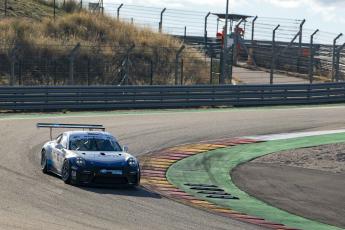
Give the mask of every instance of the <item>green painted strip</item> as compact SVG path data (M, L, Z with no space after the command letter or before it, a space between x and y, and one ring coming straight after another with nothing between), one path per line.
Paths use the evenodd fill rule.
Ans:
M236 147L220 149L200 154L186 158L172 165L167 172L167 177L170 183L178 187L186 192L204 200L207 200L218 205L251 215L260 217L270 221L284 224L290 227L302 229L325 230L338 230L339 228L324 224L291 214L287 212L269 205L250 196L238 188L233 182L229 176L229 172L240 164L247 162L261 156L285 150L308 147L326 144L340 143L345 141L345 133L337 134L308 137L285 140L273 141L268 142L236 146ZM214 184L222 188L227 192L232 194L240 198L240 200L225 200L209 199L184 185L186 183Z
M219 108L197 109L177 109L155 110L137 110L115 111L108 111L104 112L100 111L92 112L77 112L55 113L0 113L0 120L6 120L35 119L39 118L44 119L54 118L83 117L92 117L121 116L154 115L167 114L190 113L218 112L243 111L273 110L298 109L302 110L321 109L329 109L327 108L337 109L337 108L341 109L345 108L345 104L322 105L300 106L276 106L245 108Z

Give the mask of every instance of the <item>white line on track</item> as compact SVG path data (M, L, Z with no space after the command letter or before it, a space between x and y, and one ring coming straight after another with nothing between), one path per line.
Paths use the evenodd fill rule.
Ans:
M244 138L246 138L263 141L267 141L280 140L298 138L303 137L307 137L325 135L334 134L345 133L345 129L340 129L340 130L320 131L305 132L293 133L286 133L269 135L255 136L248 136Z
M262 111L269 110L275 111L292 110L290 109L297 110L314 110L337 109L345 109L345 105L337 106L303 107L293 107L277 108L271 107L241 108L219 109L203 109L190 111L186 110L161 110L157 112L153 112L147 111L149 112L142 111L136 110L138 111L122 112L121 111L115 112L104 112L100 113L94 112L88 114L84 114L78 115L77 111L73 116L73 112L71 115L65 115L63 114L59 115L35 114L24 114L20 117L18 114L14 115L5 115L0 117L0 121L13 120L19 120L42 119L55 119L76 118L99 117L124 116L133 116L156 115L169 115L182 114L205 113L205 112L212 113L223 113L241 111L257 111L264 110Z

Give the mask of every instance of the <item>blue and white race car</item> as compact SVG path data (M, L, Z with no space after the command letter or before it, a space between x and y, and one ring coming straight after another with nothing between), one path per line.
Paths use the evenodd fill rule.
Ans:
M140 168L138 160L127 152L127 147L122 148L114 137L109 133L105 132L105 128L101 125L58 124L40 123L36 125L39 128L50 128L50 135L52 140L52 129L58 128L86 129L90 131L71 131L62 133L54 140L49 141L42 147L41 154L41 166L43 173L51 172L60 176L66 184L106 186L111 185L123 185L138 186L140 182Z

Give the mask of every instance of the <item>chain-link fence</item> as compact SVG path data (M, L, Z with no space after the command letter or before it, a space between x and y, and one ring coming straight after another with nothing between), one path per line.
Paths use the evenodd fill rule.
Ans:
M209 62L198 51L190 48L181 49L185 47L154 47L144 46L138 47L133 45L128 47L111 46L82 46L78 44L75 46L66 46L22 45L18 44L14 46L12 45L4 44L0 46L0 81L2 85L69 85L73 84L82 85L156 85L183 84L203 84L209 82Z
M36 51L31 51L34 48L19 44L1 44L0 69L1 84L20 84L27 85L42 84L55 85L78 84L84 85L105 84L123 85L128 84L204 84L208 83L219 84L223 67L227 70L226 79L238 84L243 83L296 83L340 81L344 81L345 65L345 58L344 45L340 45L343 37L339 35L317 30L304 29L305 20L277 18L242 16L237 20L230 21L229 36L233 42L232 46L225 51L222 39L215 36L221 32L224 25L224 19L217 14L194 11L163 9L153 7L121 4L104 3L100 0L86 0L64 1L36 0L50 5L55 3L56 10L61 9L71 12L73 7L77 9L87 9L92 12L99 12L123 21L131 22L138 26L148 27L159 32L169 34L184 42L186 48L179 53L180 47L169 48L163 47L118 47L90 46L72 47L61 45L49 49L43 45L34 44ZM221 65L224 55L228 56L226 66ZM7 5L14 0L6 0Z

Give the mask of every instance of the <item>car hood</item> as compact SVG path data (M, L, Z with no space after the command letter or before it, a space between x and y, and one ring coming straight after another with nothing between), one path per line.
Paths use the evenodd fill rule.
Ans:
M87 161L92 162L106 163L110 163L125 164L129 156L128 154L121 152L90 152L76 151L72 151Z

